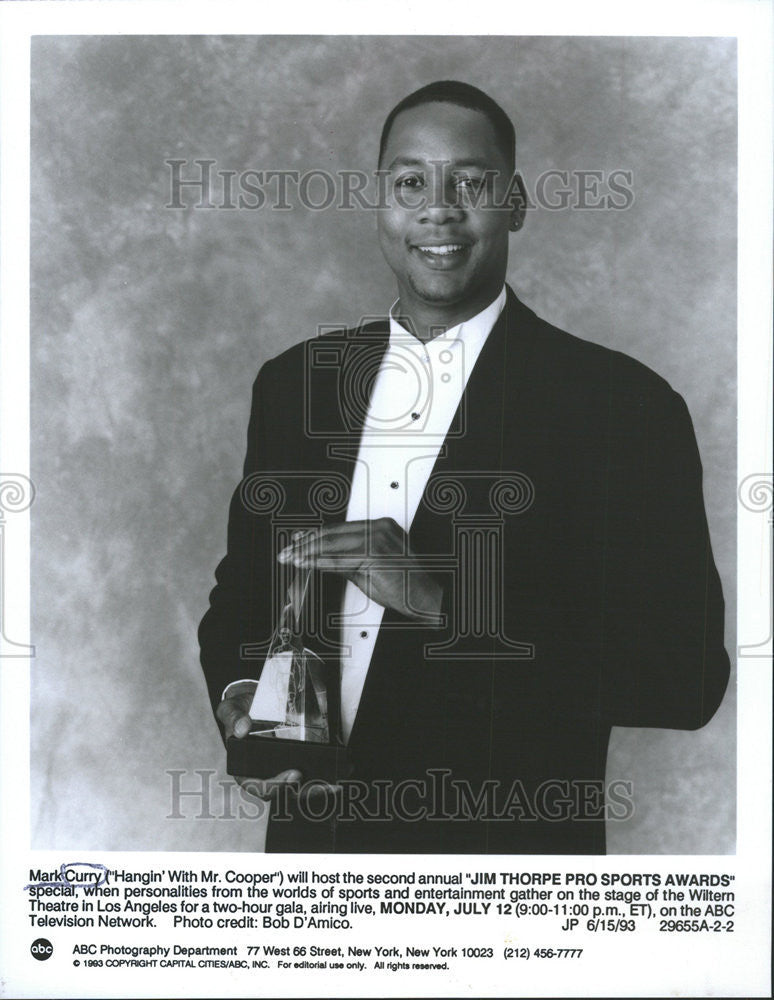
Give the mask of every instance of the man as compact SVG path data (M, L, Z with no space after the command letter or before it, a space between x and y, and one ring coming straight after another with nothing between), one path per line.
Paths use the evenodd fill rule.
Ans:
M442 80L409 95L387 116L378 163L388 181L386 204L379 212L379 238L400 292L388 323L335 333L293 348L265 366L256 379L243 486L231 503L228 550L200 630L203 663L215 714L226 737L246 738L257 667L244 657L265 654L277 609L275 567L310 574L322 617L314 641L340 659L336 720L352 766L348 779L307 799L293 791L304 774L292 767L255 791L276 797L266 850L512 853L604 853L605 802L602 787L612 725L698 729L714 715L727 685L729 665L723 645L723 599L711 552L701 491L701 468L689 415L681 398L657 375L625 355L576 339L539 319L504 285L510 235L523 225L523 207L513 201L514 133L510 119L491 98L467 84ZM271 508L248 502L245 484L281 481L282 498ZM321 515L303 473L342 487ZM277 540L277 518L303 527Z

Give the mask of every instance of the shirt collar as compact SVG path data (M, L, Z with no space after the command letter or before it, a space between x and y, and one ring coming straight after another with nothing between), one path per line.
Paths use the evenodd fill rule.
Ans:
M419 340L396 319L394 312L399 300L395 301L390 309L389 318L391 348L399 343L401 347L411 346L426 353L438 348L442 344L448 346L449 342L462 341L468 349L484 341L494 326L506 302L506 289L504 284L498 296L480 312L462 323L448 329L431 340L425 343Z

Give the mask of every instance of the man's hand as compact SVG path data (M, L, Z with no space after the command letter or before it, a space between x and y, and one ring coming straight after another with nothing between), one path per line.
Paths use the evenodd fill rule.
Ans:
M235 687L235 693L222 700L215 713L217 718L223 726L226 739L233 736L239 739L245 738L250 730L252 723L249 712L256 685L254 682L245 682ZM235 776L235 781L252 796L265 800L270 799L285 785L302 783L302 774L299 770L291 769L263 781L243 776Z
M223 724L225 738L234 737L241 739L246 736L252 725L249 711L257 684L252 681L244 681L229 688L232 693L221 701L216 711L216 718Z
M442 592L440 585L422 566L416 556L411 553L406 534L392 518L339 523L299 534L279 553L278 560L298 567L331 571L342 575L355 584L370 598L386 608L392 609L411 619L435 624L439 623Z

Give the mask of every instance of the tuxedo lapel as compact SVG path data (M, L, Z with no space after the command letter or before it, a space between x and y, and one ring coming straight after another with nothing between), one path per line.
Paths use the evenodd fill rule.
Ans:
M360 330L355 333L346 330L342 335L346 339L341 346L341 364L333 391L328 396L327 402L332 432L325 444L327 464L346 477L348 503L362 432L375 382L389 339L388 326L380 326Z
M409 534L413 550L418 554L444 555L450 552L452 514L439 510L432 495L434 477L458 478L473 509L488 512L489 490L496 474L517 470L519 429L530 419L522 407L522 396L537 334L535 314L525 307L508 287L506 304L481 351L423 495ZM416 667L395 654L402 640L400 625L406 621L389 610L385 615L367 676L350 739L350 746L363 747L373 728L377 727L383 700L410 698L417 692L403 689L403 684L416 684L410 673ZM421 649L421 641L410 644Z
M323 490L329 473L333 474L331 493L337 501L321 514L324 524L344 521L350 498L353 476L363 426L367 413L373 388L388 342L388 327L384 324L354 331L344 330L312 342L306 360L304 401L307 423L314 433L308 435L304 468L314 471ZM321 607L325 609L322 627L328 649L339 650L340 626L335 623L341 609L346 581L340 574L325 571L321 575Z
M520 422L522 392L535 337L534 314L523 306L508 286L506 303L476 362L425 490L411 529L412 540L427 541L436 514L432 497L434 477L461 475L465 477L464 489L468 495L475 490L475 473L488 473L492 475L514 470L510 444ZM487 493L492 481L490 477L481 477L479 486ZM471 502L478 498L470 495Z

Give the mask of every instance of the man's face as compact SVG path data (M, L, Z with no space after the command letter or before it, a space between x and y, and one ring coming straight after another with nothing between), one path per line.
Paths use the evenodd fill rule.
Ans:
M379 211L379 237L383 254L397 278L402 311L416 319L448 327L475 315L497 296L505 279L509 231L515 217L507 208L492 207L505 203L511 171L489 120L481 112L444 103L435 103L404 110L394 120L379 168L389 171L386 207Z

